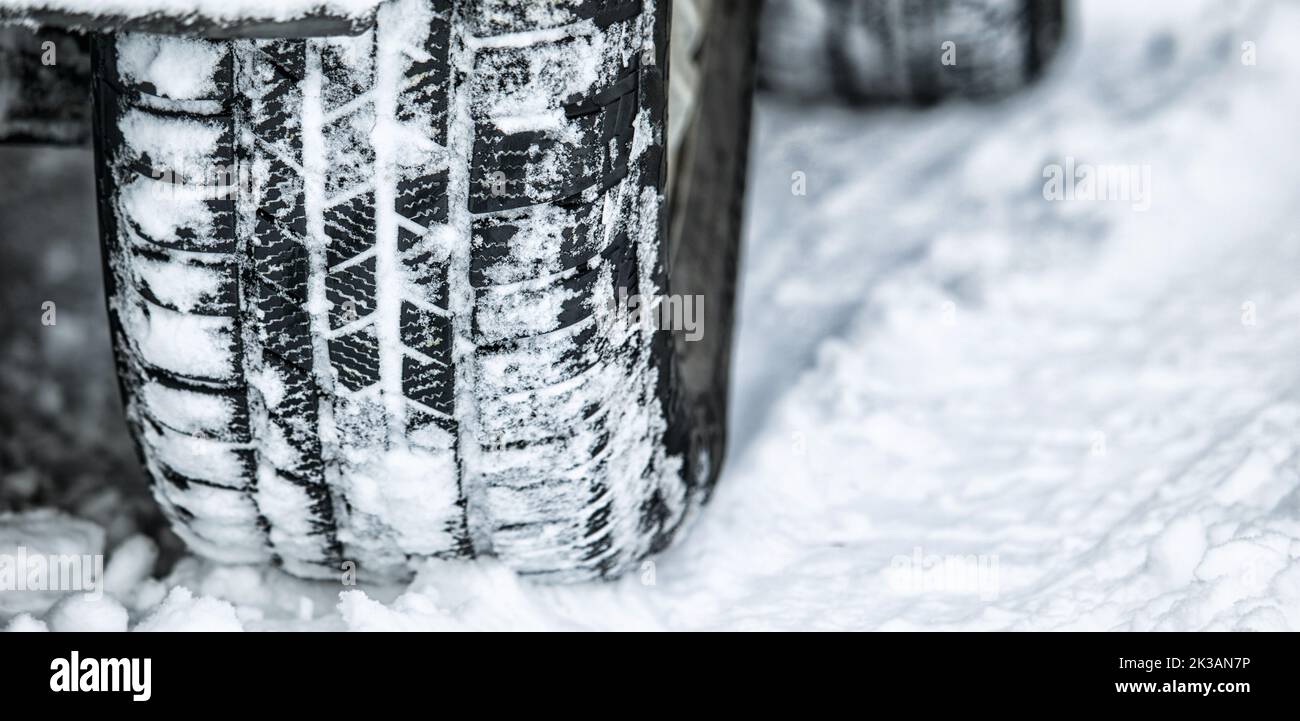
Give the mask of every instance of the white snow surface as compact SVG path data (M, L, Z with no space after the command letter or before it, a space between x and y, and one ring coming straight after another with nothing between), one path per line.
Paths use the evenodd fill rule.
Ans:
M144 572L159 551L137 535L108 553L109 598L0 617L11 631L75 626L70 613L85 608L84 626L116 627L125 607L132 629L294 630L653 629L1090 629L1103 630L1300 629L1300 159L1299 3L1087 0L1077 3L1071 46L1043 85L999 105L863 112L761 101L757 117L735 378L731 454L718 490L689 536L619 583L535 586L493 562L428 562L407 587L301 581L262 566L221 566L187 556L159 580ZM1137 167L1149 173L1149 210L1127 201L1045 200L1044 170L1069 164ZM0 516L0 538L19 539L16 528L68 523L68 539L84 537L84 522L38 511L40 524ZM793 193L795 173L804 173L807 195ZM1243 43L1251 43L1257 64L1243 64Z
M247 19L286 21L313 15L347 18L368 18L384 0L0 0L0 10L17 12L48 11L82 14L133 17L156 15L186 17L200 17L223 21Z

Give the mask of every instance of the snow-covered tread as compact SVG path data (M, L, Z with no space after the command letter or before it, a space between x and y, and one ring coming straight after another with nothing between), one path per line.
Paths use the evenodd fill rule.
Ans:
M788 95L834 97L851 102L894 101L932 102L949 97L996 97L1015 91L1035 79L1055 52L1062 38L1064 0L767 0L763 17L760 76L764 86Z
M179 532L198 553L229 561L271 560L302 576L330 576L349 560L373 577L401 577L421 558L496 555L520 572L557 581L616 576L668 543L717 475L689 444L689 419L674 383L677 358L654 330L616 321L611 304L621 295L666 294L663 165L667 9L653 0L564 0L542 5L521 0L396 0L381 7L375 27L359 35L334 38L215 40L126 33L104 39L96 49L97 143L110 307L128 411L158 498Z

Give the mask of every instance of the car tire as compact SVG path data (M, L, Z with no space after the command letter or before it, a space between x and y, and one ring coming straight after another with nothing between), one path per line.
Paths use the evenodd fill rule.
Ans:
M727 379L756 32L754 2L708 2L708 32L689 61L700 66L699 102L674 148L666 139L669 4L659 0L564 0L545 14L518 0L395 0L381 7L374 27L356 36L297 39L211 39L132 33L101 36L95 45L95 139L108 306L128 420L161 507L193 551L222 562L274 562L295 575L328 579L353 566L368 579L406 578L423 559L494 556L522 574L555 582L617 577L668 545L711 494L725 449ZM706 310L703 328L662 328L631 312L630 297L657 308L683 298Z

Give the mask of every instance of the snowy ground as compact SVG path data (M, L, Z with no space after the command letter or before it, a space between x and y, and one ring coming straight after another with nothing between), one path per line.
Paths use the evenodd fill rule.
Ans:
M2 150L0 317L0 508L61 507L104 529L38 514L0 520L0 548L22 537L62 549L108 547L111 601L0 599L0 621L31 605L12 627L423 629L610 628L681 629L1300 629L1300 162L1300 3L1282 2L1085 0L1068 55L1044 85L999 106L857 112L763 102L758 119L731 456L720 490L690 536L641 573L614 584L537 588L496 565L431 563L408 588L376 588L304 583L263 568L217 568L183 555L152 513L120 425L99 297L88 158L82 153ZM1044 199L1044 167L1131 166L1150 182L1125 200ZM160 538L162 580L145 579L156 545ZM57 325L39 325L44 300L57 301ZM795 172L806 178L806 196L791 192Z

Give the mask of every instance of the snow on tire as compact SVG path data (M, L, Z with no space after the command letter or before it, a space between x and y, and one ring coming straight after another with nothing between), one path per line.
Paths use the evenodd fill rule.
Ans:
M402 577L420 558L495 555L521 573L558 581L617 576L667 544L708 494L721 462L722 416L692 409L693 398L714 406L725 388L701 392L683 379L680 344L616 311L617 298L672 294L664 195L667 9L653 0L568 0L540 8L522 0L397 0L382 6L373 29L349 38L215 40L127 33L107 37L96 45L97 149L109 306L128 417L161 504L179 534L200 554L231 562L274 561L299 576L331 577L349 560L372 578ZM730 152L741 173L697 181L703 197L740 197L747 111L731 132L745 134ZM688 243L734 248L739 224L728 219ZM708 331L730 337L731 280L708 292L726 321ZM721 11L754 23L743 3L721 2ZM746 86L748 64L714 81ZM732 28L724 34L733 45L753 38Z

